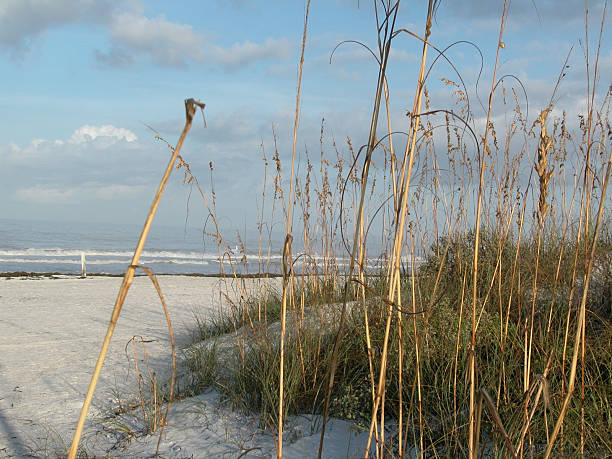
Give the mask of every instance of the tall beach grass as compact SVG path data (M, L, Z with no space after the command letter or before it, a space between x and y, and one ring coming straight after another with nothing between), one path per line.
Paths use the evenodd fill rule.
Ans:
M432 24L441 2L429 0L423 35L397 27L400 1L374 0L377 43L371 50L378 65L366 145L354 146L349 133L346 142L327 141L326 123L322 120L319 155L296 152L300 102L300 82L307 32L309 2L306 8L290 165L284 163L275 143L271 157L264 155L258 258L262 274L271 253L282 254L282 281L275 291L264 277L249 285L235 273L247 250L233 255L218 227L213 191L203 191L185 159L178 157L187 183L195 184L215 226L209 234L217 244L223 273L234 281L227 284L228 315L196 324L202 345L188 359L195 392L215 387L232 406L252 412L276 435L278 457L282 456L283 424L288 414L309 413L320 415L320 458L329 415L351 420L370 435L363 457L559 457L574 456L603 457L612 450L612 225L608 184L612 165L611 130L609 119L610 90L600 91L599 50L589 49L591 26L586 23L585 51L587 108L577 119L568 119L564 107L555 105L556 92L562 85L567 63L560 63L559 79L551 86L550 103L527 112L526 90L515 77L497 76L509 1L500 2L500 33L492 39L498 54L491 66L488 105L478 108L470 102L472 90L443 49L435 45ZM414 39L422 49L410 112L399 126L392 125L393 89L386 80L394 40ZM454 106L435 107L427 89L433 70L444 64L450 71L443 81L456 97ZM280 220L284 228L284 241L274 241L270 230ZM606 18L601 18L596 43L600 43Z
M449 59L434 43L431 24L439 2L430 1L423 36L396 27L399 2L374 2L379 40L373 52L379 65L368 143L355 150L349 137L344 147L333 141L333 151L324 151L325 123L321 125L321 154L317 162L306 151L304 175L294 175L294 149L289 182L284 182L282 157L275 149L272 191L264 190L262 200L273 209L259 224L264 242L273 218L285 219L286 244L261 249L283 252L283 287L278 296L254 295L237 306L248 312L232 324L237 338L235 367L212 382L236 405L259 413L263 423L277 432L281 455L283 416L291 412L321 414L321 443L325 441L325 423L328 415L351 419L370 432L372 446L364 450L364 456L402 457L410 451L422 457L525 456L601 455L612 450L611 384L612 340L611 285L610 155L609 92L599 91L598 54L586 50L588 107L578 120L569 120L563 108L555 106L555 93L562 84L567 62L560 64L560 76L551 90L549 104L526 113L525 88L513 78L496 76L502 49L508 2L501 2L497 57L492 66L488 107L476 114L462 75L454 72L443 80L455 93L456 106L433 108L427 89L431 66ZM422 43L422 59L412 108L402 126L393 126L390 105L392 94L385 76L393 41L407 35ZM281 326L268 314L280 306ZM375 181L369 176L374 159L377 164ZM298 233L299 253L292 249ZM349 264L338 264L339 257L349 259ZM500 105L506 118L497 117Z

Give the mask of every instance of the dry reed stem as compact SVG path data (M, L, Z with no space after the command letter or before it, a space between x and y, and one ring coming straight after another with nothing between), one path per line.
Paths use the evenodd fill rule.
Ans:
M399 394L398 401L398 453L399 457L403 457L403 379L403 347L404 345L402 333L402 315L400 311L397 311L398 335L398 390ZM402 301L400 287L397 285L398 297L398 302L400 305ZM416 305L414 299L414 289L412 289L413 308L413 312L415 312ZM412 263L412 275L414 275L414 263ZM413 316L415 325L416 327L416 316Z
M531 369L531 359L533 344L533 333L535 325L535 310L541 246L542 242L542 235L545 219L551 206L547 201L548 191L550 180L554 172L554 168L548 168L548 159L549 153L552 148L552 139L547 133L546 121L551 109L550 106L542 111L534 124L540 124L541 128L540 137L537 153L537 160L535 164L535 170L538 176L539 182L539 198L537 211L538 221L538 227L536 255L532 288L532 295L528 345L525 366L525 373L524 390L526 391L530 387Z
M461 329L463 320L467 280L467 269L465 269L463 273L461 285L461 295L459 304L457 334L455 345L454 365L453 374L453 428L456 432L458 430L457 419L458 412L457 393L458 366L459 362L459 352L461 345Z
M512 268L512 272L506 310L505 323L503 330L503 338L501 344L502 357L505 352L505 348L510 328L510 319L512 299L513 298L515 281L518 276L518 282L520 286L520 270L518 270L519 258L523 233L524 221L526 210L527 198L526 200L527 191L525 191L523 202L522 211L519 209L518 222L518 231L516 247Z
M398 401L398 453L399 457L403 457L403 373L403 347L401 306L397 309L398 331L398 366L399 370L398 377L398 390L399 394ZM383 75L383 80L388 134L389 146L389 150L391 158L390 163L390 173L392 181L392 194L394 198L394 210L397 214L398 198L395 166L396 168L396 158L393 143L393 131L391 125L391 121L389 97L389 92L386 75ZM398 295L397 302L400 306L402 303L399 286L397 286ZM370 367L372 373L373 365L370 361ZM371 378L373 383L374 377L373 372ZM362 276L362 270L360 270L360 276ZM372 385L373 394L374 392L374 386Z
M414 255L414 238L412 225L409 225L411 254L411 299L413 310L413 323L416 371L418 405L419 423L419 436L420 456L423 457L424 446L423 431L423 416L422 393L421 368L421 359L420 344L421 340L417 329L416 304L415 266ZM400 298L400 290L398 285L397 290L398 301ZM397 281L399 284L399 276L396 276ZM400 375L402 371L402 369L400 365Z
M397 198L398 194L397 190L397 186L396 179L397 181L395 166L396 168L396 161L397 161L393 144L393 133L391 125L390 105L389 100L389 93L387 81L386 76L384 76L384 84L385 100L387 119L387 124L389 144L389 149L391 157L390 163L391 167L390 173L392 180L392 193L394 197L394 210L397 214L397 205L398 207Z
M166 412L162 421L159 437L156 448L156 456L158 455L159 449L165 426L167 425L167 420L173 397L176 373L175 342L173 329L167 306L160 286L155 275L151 269L145 266L139 265L138 267L144 271L150 279L154 285L160 299L167 322L171 346L171 378Z
M135 367L135 374L137 381L140 401L140 405L144 422L146 423L147 416L145 406L144 396L143 395L142 380L139 369L136 347L136 339L135 341L136 335L130 341L132 342L133 354L134 361ZM146 350L144 350L144 343L142 337L140 337L141 342L143 346L143 350L146 354ZM126 349L127 352L127 346Z
M308 0L306 7L299 68L298 85L296 93L296 104L294 121L293 136L289 197L286 222L286 237L283 252L283 287L281 309L280 363L279 374L279 396L278 419L278 442L277 455L278 459L282 459L283 437L283 424L284 380L284 355L286 324L287 302L287 287L290 282L292 286L293 274L293 269L289 271L289 279L285 278L286 270L286 264L288 259L288 266L292 266L291 254L292 228L293 193L294 179L294 169L297 135L299 116L299 109L304 58L306 42L310 0Z
M498 412L490 396L482 387L479 391L477 403L477 417L476 421L479 426L483 402L487 406L506 444L506 447L512 457L517 458L517 454L514 453L511 440L504 427ZM477 437L475 442L476 452L479 448L479 433L480 429L476 429L476 433Z
M570 337L570 323L572 308L568 308L565 327L561 369L562 376L561 395L564 396L565 392L565 367L567 352L568 341ZM576 243L575 245L572 274L570 291L568 297L568 304L572 304L576 288L576 282L578 263L578 259L580 251L580 244ZM581 199L580 211L579 215L580 215L576 238L576 242L580 241L582 233L584 221L584 199Z
M160 182L147 217L140 237L134 252L132 260L125 273L113 310L107 331L99 355L81 411L68 455L68 459L74 459L77 453L81 435L87 415L110 342L124 302L134 277L135 267L138 263L162 195L184 141L191 127L197 108L204 109L205 104L193 99L185 99L186 119L184 128Z
M476 370L475 353L477 326L476 321L477 299L477 288L478 284L477 280L480 238L480 231L485 168L487 155L489 148L487 143L490 130L490 123L494 93L497 84L496 79L500 54L503 45L502 41L508 5L508 0L504 0L498 42L496 49L496 57L493 72L491 90L489 94L489 98L486 123L484 132L482 154L479 158L480 169L475 228L475 235L472 274L472 327L470 345L470 356L468 369L470 384L469 411L469 458L473 459L477 453L474 448L475 434L475 417L476 387L477 383L476 378Z
M288 287L292 277L292 263L291 246L293 238L291 234L287 233L283 249L282 261L283 283L282 299L281 322L280 353L279 386L279 414L278 437L278 445L277 455L279 459L282 457L282 449L283 441L282 437L283 427L283 411L284 381L284 348L285 340Z
M567 391L559 416L548 444L545 454L545 458L550 457L551 452L564 420L566 412L572 397L575 388L575 384L578 356L579 350L584 343L586 308L586 304L591 274L595 257L597 243L605 209L606 193L609 181L612 165L612 150L611 148L607 164L606 172L604 177L599 206L596 218L596 222L593 234L593 240L590 251L588 255L588 262L587 269L584 275L584 283L581 301L578 316L578 320L575 337L573 354Z
M531 421L534 415L541 396L544 395L545 409L548 408L550 400L548 390L548 382L546 378L548 373L550 364L552 360L552 353L549 358L547 367L546 367L543 375L536 375L538 388L532 408L524 422L520 433L519 440L515 450L515 456L522 455L524 439L529 429ZM525 410L527 410L529 401L533 388L526 394L525 405Z
M375 395L374 356L371 341L369 319L368 308L366 300L366 291L377 296L379 294L367 286L365 276L364 269L359 269L358 272L359 279L350 279L358 283L360 287L359 291L363 306L366 344L368 363L370 389L372 404L374 403ZM362 219L359 224L360 237L359 254L359 266L363 267L366 261L365 257L366 255L363 240L364 223L362 215ZM378 439L379 432L376 425L375 432L375 438ZM401 418L401 406L400 408L400 420ZM401 437L400 439L400 451L401 449Z
M389 298L393 300L396 295L397 277L399 279L402 241L408 204L408 193L414 160L418 128L420 123L420 113L424 84L424 79L429 37L431 29L435 4L434 0L429 0L425 36L423 46L421 63L414 103L412 112L410 138L406 145L402 167L401 178L401 195L397 206L401 217L396 220L395 233L392 257L392 264L389 282ZM381 365L375 402L372 411L372 416L367 443L364 453L364 457L368 457L373 432L379 407L384 397L385 380L391 317L390 309L387 307L387 317L380 365ZM380 428L383 432L384 418ZM386 45L390 48L390 39ZM396 7L400 6L398 1Z
M390 46L398 10L399 4L398 0L390 10L386 12L383 30L378 19L378 10L374 1L379 33L379 50L381 57L379 64L379 73L371 120L365 159L362 170L360 198L355 219L356 224L349 263L349 274L354 271L361 231L359 224L362 220L366 192L372 155L377 143L376 135L379 112L384 83L384 77L390 51ZM339 348L342 337L348 299L349 283L345 282L344 288L342 309L332 351L328 380L318 454L318 459L321 458L329 408L337 364ZM371 426L369 438L371 439L372 431L375 427ZM369 448L370 439L367 444L366 455ZM373 413L374 422L377 414ZM384 38L381 43L381 32Z

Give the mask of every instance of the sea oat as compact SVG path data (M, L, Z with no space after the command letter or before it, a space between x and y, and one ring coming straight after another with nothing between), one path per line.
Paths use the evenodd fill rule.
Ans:
M541 126L540 139L538 147L538 156L535 165L535 169L539 177L540 195L538 205L538 221L541 226L551 206L547 202L549 183L554 171L554 167L549 168L548 156L552 146L552 138L547 134L546 121L551 109L549 107L541 112L538 118L534 123L534 127L538 122Z

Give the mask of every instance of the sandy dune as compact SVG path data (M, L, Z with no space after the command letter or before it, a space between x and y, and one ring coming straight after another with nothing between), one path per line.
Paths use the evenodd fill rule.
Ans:
M38 457L54 457L67 451L121 280L117 278L94 277L85 279L71 278L50 279L46 278L0 280L0 457L21 457L28 454ZM153 341L146 345L152 367L162 379L169 374L170 346L165 318L155 290L147 277L137 277L123 308L96 391L82 443L89 454L110 455L114 457L146 457L154 455L157 437L139 437L117 447L117 436L103 419L117 404L117 397L127 400L136 393L133 365L126 358L126 345L134 335ZM236 413L219 404L218 395L212 392L173 404L160 452L163 457L246 457L273 457L275 453L273 437L260 429L255 418ZM210 314L222 307L219 297L220 288L226 289L221 279L180 276L161 276L159 280L169 307L179 349L188 346L191 341L195 313L202 315ZM284 457L315 457L318 444L319 417L301 416L288 419L285 437ZM346 421L333 421L326 442L324 457L355 457L363 453L364 434L356 432ZM116 427L129 423L129 416L115 421Z

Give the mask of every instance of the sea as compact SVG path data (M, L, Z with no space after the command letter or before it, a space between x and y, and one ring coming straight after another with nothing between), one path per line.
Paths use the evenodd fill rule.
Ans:
M64 221L47 221L0 218L0 273L27 273L81 275L83 259L87 274L102 274L119 275L124 273L129 265L142 230L142 225ZM282 274L283 235L266 236L261 244L258 232L239 236L234 231L234 238L224 236L224 244L222 248L199 226L164 226L154 222L138 264L151 268L156 274L191 274L195 275L244 274ZM301 257L299 243L294 243L293 256L301 261L294 263L295 273L302 273L304 259L311 263L310 272L324 272L325 259L316 253ZM336 269L341 273L348 269L349 261L347 254L339 248L328 268ZM367 271L379 273L385 264L380 258L368 259ZM403 264L409 263L404 257Z
M142 229L142 225L53 221L35 221L0 218L0 273L20 272L37 273L82 274L82 257L84 260L87 274L123 274L130 263ZM160 225L154 222L138 264L151 268L156 274L198 274L207 275L232 272L232 268L239 273L253 273L262 272L281 273L281 255L265 248L265 257L259 257L259 240L249 246L249 241L226 241L226 245L221 251L211 237L204 234L201 228L181 226L176 227Z

